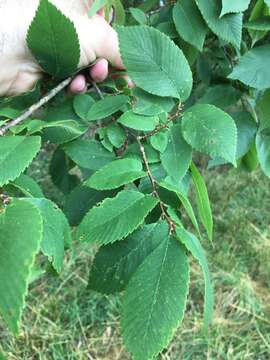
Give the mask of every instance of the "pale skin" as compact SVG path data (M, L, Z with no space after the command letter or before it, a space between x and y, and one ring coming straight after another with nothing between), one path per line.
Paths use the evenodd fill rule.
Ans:
M29 90L33 87L37 80L43 76L42 70L33 57L28 49L25 41L27 30L34 16L36 10L38 6L39 0L0 0L0 96L14 96L25 92ZM49 0L74 22L79 37L81 48L81 55L79 68L89 66L89 73L94 82L100 82L105 80L108 75L108 71L109 64L117 69L123 69L123 64L120 57L117 35L114 29L106 22L101 13L89 18L88 12L93 0ZM70 90L74 93L85 92L87 84L84 75L77 75L70 85Z

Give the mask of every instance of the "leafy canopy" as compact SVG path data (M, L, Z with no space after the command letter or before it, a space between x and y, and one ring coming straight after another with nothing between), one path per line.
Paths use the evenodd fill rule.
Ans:
M167 347L184 316L189 288L189 257L193 256L201 267L205 283L204 294L204 331L209 328L213 316L214 296L207 256L205 237L214 242L215 237L212 211L204 176L205 171L218 172L218 166L226 165L223 171L236 167L251 171L260 165L266 175L270 177L270 136L269 17L270 1L182 0L161 6L155 1L143 1L136 7L133 2L95 0L88 14L91 19L105 5L105 16L109 19L112 8L122 57L126 69L116 73L104 82L94 86L90 84L86 93L71 97L66 95L64 88L79 69L81 45L73 22L48 0L41 0L28 31L26 40L29 49L48 76L28 94L0 100L0 313L8 328L14 333L18 333L26 296L33 273L43 274L48 269L59 276L65 264L65 250L69 248L73 251L77 242L85 242L98 249L90 270L88 289L107 294L123 292L121 312L121 331L126 348L136 360L151 360ZM54 199L47 198L48 190L32 176L32 163L46 157L50 162L48 173L56 189ZM37 112L27 112L27 117L15 119L41 98L44 108ZM118 76L128 74L135 86L130 88L124 78ZM45 92L55 95L52 102L41 97ZM54 85L60 85L61 93L54 94Z

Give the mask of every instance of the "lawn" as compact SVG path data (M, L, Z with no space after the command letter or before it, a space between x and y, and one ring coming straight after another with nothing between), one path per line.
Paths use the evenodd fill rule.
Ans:
M251 174L235 170L226 171L208 170L206 174L215 222L215 229L213 246L205 240L205 245L215 288L215 310L214 319L208 337L201 333L203 306L203 281L199 266L194 261L192 265L191 284L187 312L182 326L176 334L169 348L161 355L159 359L181 360L201 360L205 359L218 360L265 360L270 358L270 225L270 182L259 170ZM119 320L120 296L106 297L86 290L88 271L95 250L88 245L75 245L73 250L67 253L63 270L59 279L51 271L32 283L23 318L23 323L19 337L15 339L0 325L0 336L2 348L11 360L82 360L87 359L104 360L131 359L122 346L119 334ZM32 166L32 171L41 184L48 183L48 178L44 179L36 168ZM52 185L49 189L52 196L56 196Z

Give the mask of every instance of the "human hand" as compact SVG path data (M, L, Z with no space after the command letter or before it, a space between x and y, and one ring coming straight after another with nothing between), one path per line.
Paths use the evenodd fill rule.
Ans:
M33 57L28 48L26 42L26 36L27 30L34 16L40 0L0 0L0 96L8 96L17 95L30 90L38 79L42 77L42 70ZM99 13L90 19L88 16L88 12L93 0L51 0L60 10L74 22L79 38L81 46L81 55L79 67L84 67L96 62L89 70L90 75L94 82L104 81L108 74L108 67L109 63L114 67L118 69L124 69L119 52L117 34ZM86 90L86 78L82 75L78 75L72 82L70 86L70 90L75 93L82 92Z

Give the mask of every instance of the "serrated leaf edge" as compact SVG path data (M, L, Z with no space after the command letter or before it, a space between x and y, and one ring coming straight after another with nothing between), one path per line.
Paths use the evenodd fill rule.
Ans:
M21 301L21 306L19 310L19 315L17 320L16 321L16 328L14 331L10 328L8 324L7 324L11 331L16 335L18 335L23 312L26 302L26 298L29 292L29 281L31 274L31 270L33 267L35 262L35 258L39 251L40 251L40 247L43 233L43 221L41 213L39 209L35 205L31 204L32 207L36 209L39 214L40 220L39 226L40 228L39 235L39 239L36 250L33 253L31 258L30 265L27 269L28 274L27 275L25 279L26 291L22 294ZM9 206L9 208L16 207L16 204L12 203ZM24 199L19 199L16 201L21 201L26 202Z
M71 24L72 24L76 37L78 46L77 48L79 55L78 64L77 62L77 67L79 66L81 55L81 49L80 42L77 30L75 25L73 21L67 16L55 5L48 0L47 1L51 6L56 8L56 9L66 20L68 22ZM38 15L38 13L42 4L41 0L40 0L34 16L27 30L26 37L26 42L28 47L32 54L31 48L29 44L30 31L32 30L32 25L35 21ZM42 67L39 60L33 55L40 65ZM58 74L59 70L57 64L57 70L56 74ZM57 55L56 58L58 58Z
M237 133L238 135L237 127L233 118L227 113L221 109L214 105L206 104L198 104L199 107L199 105L204 105L215 108L216 109L225 113L225 115L230 117L233 123L234 129L234 134L233 138L235 145L236 143L234 154L234 159L235 161L233 163L230 158L229 160L228 158L223 156L223 158L233 165L235 167L237 167L236 160L237 142ZM183 121L181 124L182 131L182 135L185 141L194 149L201 153L205 153L209 155L210 157L214 158L220 156L220 154L217 154L211 150L211 154L210 152L202 152L199 148L195 146L189 141L188 140L184 134L185 133L183 129ZM188 113L191 108L187 110ZM193 105L196 106L197 106L197 105Z
M197 6L203 17L203 18L207 24L208 26L214 34L215 34L220 38L226 42L227 42L231 43L237 47L239 49L240 49L241 41L241 39L239 44L235 42L233 42L233 43L227 39L223 36L219 34L216 33L213 29L208 20L206 19L205 14L203 10L202 11L198 2L198 0L195 0ZM243 20L243 13L242 15L242 22Z
M128 253L128 255L123 256L118 263L114 266L107 267L107 268L103 276L104 276L113 269L116 269L115 273L116 272L119 270L121 263L125 260L129 259L139 248L142 242L146 240L144 239L142 240L141 240L139 244ZM155 226L151 229L150 233L151 234L146 237L148 238L160 223L161 222L158 222L154 224ZM104 294L105 294L109 295L114 293L117 291L109 291L107 292L101 292ZM96 291L100 293L102 293L96 289L93 286L92 288L88 282L88 288L89 288ZM149 253L148 256L154 251L155 251L158 246L161 246L159 245ZM92 269L90 270L89 281L91 275ZM94 261L93 263L93 267L98 268L94 266ZM139 265L140 266L142 263Z
M145 28L148 32L150 28L150 32L151 31L159 33L161 38L163 38L170 42L172 46L173 47L182 54L184 59L185 59L188 70L190 74L192 85L190 90L190 94L191 93L193 85L193 78L191 70L188 62L182 50L177 46L175 44L169 37L157 29L146 25L136 25L134 26L130 26L127 28ZM179 94L179 92L177 88L177 86L169 76L168 77L169 81L173 84L173 87L178 95L179 96L171 96L180 100L181 100L181 94ZM156 96L164 97L168 97L168 95L161 95L149 90L142 90L146 91L146 92ZM117 26L116 29L124 29L128 27L122 26ZM119 49L122 60L123 59L123 55L121 49L121 48L119 45ZM162 68L162 69L167 75L167 72Z
M153 356L147 360L153 360L157 355L161 353L172 340L176 331L182 322L183 321L186 309L188 296L189 295L190 273L190 268L188 256L186 251L183 245L182 246L183 250L186 254L187 274L187 290L185 296L185 303L183 309L181 318L179 319L177 324L167 335L166 340L164 336L164 344L166 341L166 344L164 345L162 350L152 355ZM171 242L171 238L169 236L167 243L166 251L163 262L163 264L167 254L169 243L170 240ZM127 350L128 348L127 343L126 343L124 338L122 338L123 343L126 348ZM137 269L137 272L140 268L144 263L143 261ZM134 359L137 360L142 360L138 358L137 357L134 353ZM163 241L152 253L151 254L159 248L159 246L163 245ZM122 322L120 319L120 327L122 333ZM173 237L173 239L179 243L179 241ZM123 302L122 304L122 308L123 308ZM122 314L122 309L121 311Z
M123 240L125 238L135 231L138 227L142 225L145 219L149 213L158 203L158 199L154 197L151 195L145 195L139 192L140 191L130 190L122 190L124 191L133 192L137 192L143 195L143 196L140 200L144 198L150 198L154 200L155 200L155 202L150 210L145 215L142 219L140 223L139 223L122 237L119 239L112 241L109 242L105 244L102 244L96 243L100 245L105 245L114 243L114 242ZM115 197L111 198L105 198L102 202L98 203L87 212L78 227L81 225L84 220L93 209L96 208L102 207L106 201L110 202L114 200L119 197L119 196L122 192L121 190ZM89 241L85 241L80 240L81 234L78 240L78 241L83 242L89 243ZM78 235L76 232L76 236Z
M8 179L3 183L0 183L0 187L1 186L7 185L9 182L13 181L19 177L28 167L32 162L38 153L41 147L41 137L39 136L34 136L31 138L38 138L39 140L39 144L38 142L39 147L36 151L31 159L27 162L26 161L26 166L24 168L20 173L13 176ZM22 141L21 143L17 145L14 149L18 148L16 147L22 144ZM26 136L25 138L27 138Z
M29 203L30 203L39 209L38 207L38 206L32 203L31 200L32 199L37 200L35 199L41 200L45 200L51 204L54 210L55 211L63 217L63 221L65 221L65 225L69 225L68 221L63 211L52 201L46 198L37 198L31 197ZM40 250L43 254L43 255L47 257L49 262L50 262L57 273L60 274L63 264L61 264L61 268L58 269L55 263L55 258L53 255L49 254L43 249L42 245L43 235L43 231L42 234L42 238L40 246ZM63 244L65 244L65 233L63 228L62 236ZM43 218L42 212L39 210L42 218Z

